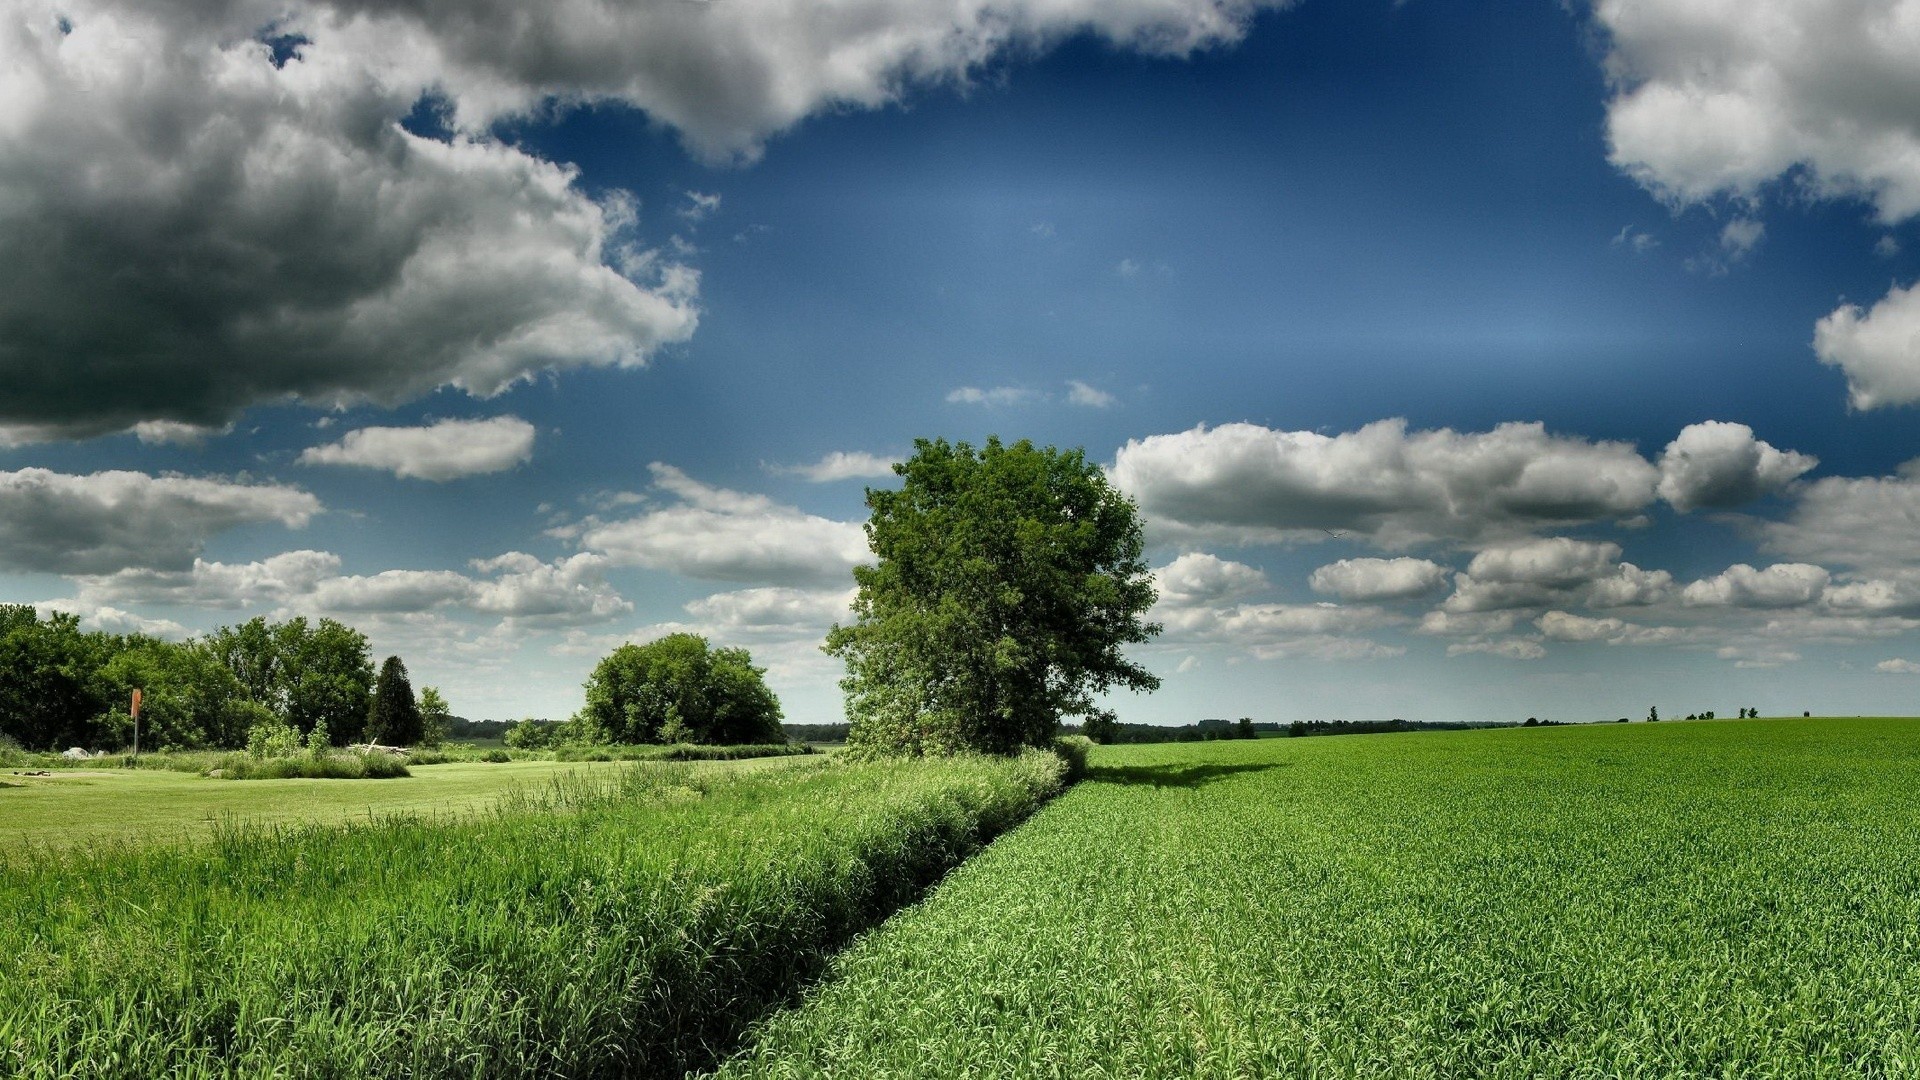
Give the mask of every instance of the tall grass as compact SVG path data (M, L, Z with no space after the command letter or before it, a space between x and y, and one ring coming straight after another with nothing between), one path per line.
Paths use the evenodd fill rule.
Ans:
M262 758L243 753L228 754L217 759L207 768L207 775L227 780L312 779L383 779L409 777L408 758L383 752L345 752Z
M0 853L0 1075L31 1077L186 1076L668 1076L709 1063L734 1046L744 1024L794 993L844 942L897 908L1059 789L1063 766L1052 754L1016 758L819 766L719 777L670 763L631 768L609 779L573 777L523 792L494 811L455 821L390 820L345 828L223 829L204 848L102 848L68 855Z
M1798 720L1586 727L1100 748L1088 780L947 879L933 895L842 954L810 1002L770 1019L724 1077L1804 1077L1915 1076L1920 1057L1920 720Z

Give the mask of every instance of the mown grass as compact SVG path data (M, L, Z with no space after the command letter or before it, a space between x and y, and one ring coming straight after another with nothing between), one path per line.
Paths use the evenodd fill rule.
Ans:
M833 952L1058 791L1064 766L1054 754L1023 757L866 765L831 763L751 772L688 764L627 765L609 777L556 781L461 821L390 821L344 827L221 828L209 844L0 854L0 1062L0 1076L668 1076L710 1062L733 1045L744 1024L795 991Z
M1912 720L1797 720L1514 730L1102 748L1089 779L951 876L932 895L844 953L807 1004L769 1019L723 1077L1889 1076L1920 1073L1920 723Z

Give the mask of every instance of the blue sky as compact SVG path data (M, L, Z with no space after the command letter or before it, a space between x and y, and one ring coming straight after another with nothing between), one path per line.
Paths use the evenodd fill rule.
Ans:
M1909 477L1920 366L1920 3L1796 0L1717 6L1074 0L1063 3L733 0L618 7L564 0L531 21L464 19L460 4L17 2L1 50L0 228L0 598L77 612L91 625L180 636L256 615L332 615L362 628L470 717L566 716L593 661L621 642L686 628L753 649L795 721L838 719L837 670L816 645L845 604L866 486L917 437L1018 438L1086 449L1146 513L1167 633L1141 653L1165 689L1113 702L1124 719L1407 717L1592 719L1715 710L1906 712L1920 669L1920 473Z

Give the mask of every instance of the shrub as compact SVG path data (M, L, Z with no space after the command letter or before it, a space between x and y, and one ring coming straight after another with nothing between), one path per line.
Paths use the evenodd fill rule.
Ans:
M402 757L383 753L337 753L320 757L304 756L269 758L257 758L250 755L231 754L215 760L205 775L231 780L252 780L306 778L311 779L383 779L405 777L412 775Z
M1065 780L1069 783L1077 782L1086 775L1089 756L1095 744L1091 739L1082 735L1056 737L1054 751L1066 765Z
M482 754L478 760L489 763L506 763L512 761L512 757L507 751L499 749L491 749Z
M255 759L286 758L298 755L302 747L302 740L297 730L274 717L255 723L248 733L247 744L247 754Z

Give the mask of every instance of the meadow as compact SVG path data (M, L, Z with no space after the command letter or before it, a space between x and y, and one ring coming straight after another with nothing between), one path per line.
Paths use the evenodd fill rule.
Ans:
M763 1021L722 1077L1891 1076L1920 1071L1920 721L1798 720L1668 723L1110 747L1097 750L1090 778L947 878L930 896L838 956L804 1004Z
M524 759L495 763L458 761L411 767L412 776L396 780L289 779L229 782L171 769L59 769L42 776L23 775L31 769L0 772L0 814L0 851L36 847L71 847L111 840L169 841L206 837L223 824L289 825L370 821L398 814L426 817L464 813L485 808L512 792L583 776L602 775L620 766L605 763ZM778 767L806 760L800 757L767 757L698 766L702 769L734 771Z
M1059 791L1068 766L1059 755L1036 751L1024 756L860 765L825 756L791 759L791 767L667 763L615 764L520 786L469 813L300 825L216 824L202 843L162 843L147 837L58 849L36 844L0 850L0 1076L30 1077L209 1076L671 1076L719 1060L753 1019L794 996L832 954ZM302 781L260 781L224 789L266 792ZM308 781L336 792L356 781ZM386 792L417 780L373 782Z

